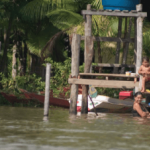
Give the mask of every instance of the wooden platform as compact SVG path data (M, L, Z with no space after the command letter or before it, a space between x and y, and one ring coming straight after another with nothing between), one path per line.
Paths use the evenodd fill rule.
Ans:
M139 82L134 83L134 81L126 81L110 80L104 80L88 79L81 79L69 78L68 81L69 84L74 84L89 85L93 85L95 87L111 88L115 88L128 89L132 89L136 87L134 86L139 86Z
M127 76L124 74L111 74L97 73L81 73L78 75L83 77L84 76L90 76L88 77L92 76L96 76L109 77L114 77L127 78L139 78L139 76Z

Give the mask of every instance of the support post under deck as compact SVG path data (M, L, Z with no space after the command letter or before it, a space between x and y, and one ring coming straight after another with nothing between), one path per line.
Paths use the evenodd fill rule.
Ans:
M86 73L90 73L90 67L92 66L87 66L88 59L88 55L89 51L88 50L88 45L89 47L87 37L91 37L92 43L93 41L93 40L91 36L92 36L92 15L86 15L85 20L86 18L85 23L85 44L84 59L85 65L84 72ZM83 114L87 114L88 112L88 87L87 85L83 85L82 88L82 106L81 113ZM91 6L89 3L87 6L87 10L91 10Z
M137 51L136 66L136 72L138 75L138 71L142 63L142 53L143 39L143 31L142 33L143 25L143 18L142 17L138 17L137 20ZM135 92L137 92L141 90L141 86L142 76L140 76L140 80L139 87L137 87L135 88Z
M76 34L73 34L72 43L71 49L72 51L72 56L71 71L71 76L74 78L78 78L79 70L79 63L80 59L79 61L80 55L80 46L81 36ZM69 114L76 115L77 113L77 105L78 89L78 85L76 84L72 84L71 87L70 103L70 105L69 113L71 113Z

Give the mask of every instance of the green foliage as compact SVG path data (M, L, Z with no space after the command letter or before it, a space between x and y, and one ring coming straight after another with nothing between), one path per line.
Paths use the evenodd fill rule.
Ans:
M59 93L63 92L63 88L66 87L68 87L69 86L68 81L69 76L71 73L71 58L67 58L64 62L53 62L51 58L47 58L46 61L47 62L51 63L52 67L52 71L53 77L51 79L50 88L54 90L53 91L54 95L59 95Z
M53 25L62 30L64 30L77 25L81 22L83 21L83 20L82 16L78 14L68 10L60 9L58 10L56 10L48 13L47 15L50 20L53 24Z
M119 98L119 93L121 90L120 89L116 89L104 88L96 88L98 92L98 95L105 95L110 97Z
M16 77L16 81L15 81L11 78L6 78L3 73L0 73L0 77L2 80L0 82L1 86L2 84L3 91L4 91L8 93L12 93L16 95L22 93L19 90L19 88L24 89L30 92L35 92L44 91L45 87L45 81L44 83L41 79L41 77L37 77L35 74L26 76L18 76Z
M1 94L0 92L0 106L7 105L11 105L10 102L5 99Z
M145 53L145 55L150 57L150 30L144 34L143 39L143 49Z

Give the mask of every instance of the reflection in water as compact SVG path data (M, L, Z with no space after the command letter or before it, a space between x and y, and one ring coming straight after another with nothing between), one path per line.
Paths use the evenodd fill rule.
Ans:
M35 108L24 108L4 107L0 107L0 150L31 150L69 150L100 150L98 149L107 150L142 150L149 150L150 142L149 143L150 135L150 120L146 119L138 118L133 118L131 114L112 114L98 113L97 117L94 112L87 115L82 116L79 114L76 116L69 116L68 110L59 108L55 109L51 109L49 113L49 121L46 122L42 121L43 117L43 109Z

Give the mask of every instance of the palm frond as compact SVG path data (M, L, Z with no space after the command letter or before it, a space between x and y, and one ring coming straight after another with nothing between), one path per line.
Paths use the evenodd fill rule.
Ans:
M102 2L102 0L94 0L92 4L92 6L96 9L103 9Z
M21 11L20 11L23 16L24 17L33 19L37 20L42 19L46 16L47 12L50 12L48 11L52 10L53 7L55 7L53 3L51 2L54 0L34 0L30 2L21 9Z
M58 9L58 10L53 11L47 14L48 17L53 24L53 25L62 30L64 30L68 28L70 28L77 25L78 24L83 21L83 20L82 16L78 14L71 11L62 9Z
M44 47L41 52L41 56L42 60L43 60L49 56L49 54L51 54L52 53L57 40L60 36L66 32L66 29L65 31L61 31L55 34L47 43Z

